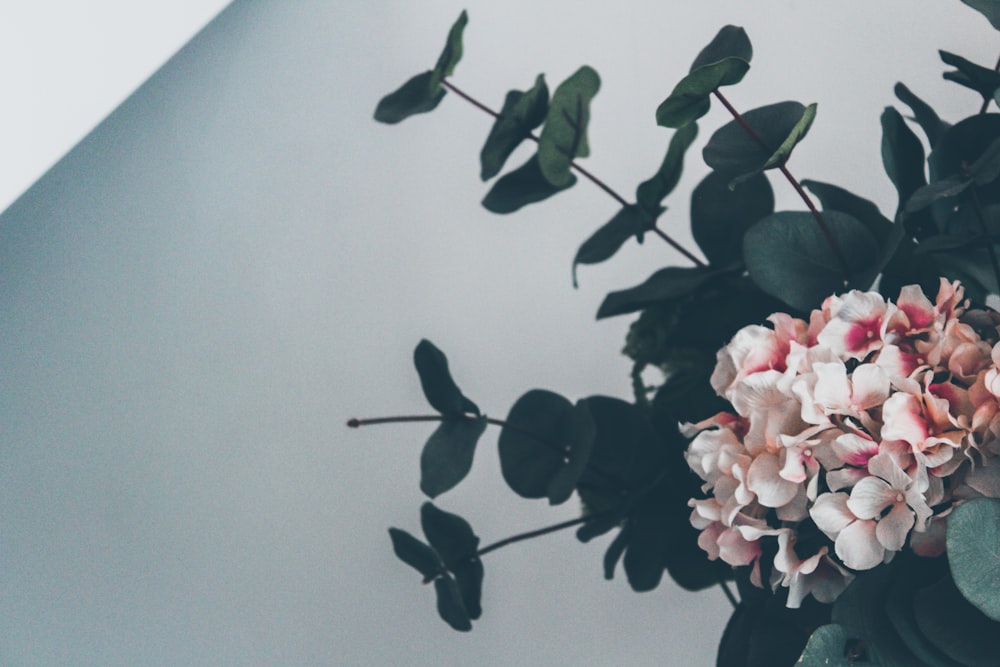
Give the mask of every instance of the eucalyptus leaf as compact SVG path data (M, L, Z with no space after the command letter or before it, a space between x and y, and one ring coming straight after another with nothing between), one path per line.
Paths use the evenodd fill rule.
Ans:
M576 181L576 177L571 174L567 184L560 186L553 185L543 176L536 153L521 167L504 175L498 179L482 201L482 205L492 212L502 214L512 213L529 204L539 202L572 186Z
M377 105L374 115L375 120L389 124L395 124L412 115L428 112L436 108L447 91L434 84L434 73L429 70L411 78L398 89L382 98Z
M928 140L929 145L932 149L943 133L951 126L943 121L931 107L902 83L897 83L894 88L895 95L901 101L910 107L916 121L922 128Z
M443 420L432 434L423 448L420 461L421 470L420 489L429 497L434 498L454 487L466 477L471 469L477 442L487 426L486 417L481 416L476 418L456 418Z
M428 580L438 576L444 569L444 564L436 551L409 533L398 528L390 528L389 533L395 554L398 558L418 571Z
M882 246L891 245L895 236L894 232L895 226L889 219L885 217L874 203L850 192L838 186L813 180L803 179L801 184L815 194L819 200L824 211L839 211L850 215L860 222L865 225Z
M589 146L587 140L587 128L590 117L590 102L600 89L600 79L596 71L588 66L583 66L558 86L554 92L539 139L537 155L541 172L548 183L557 188L569 187L576 179L570 172L570 165L575 158L589 156Z
M425 502L421 507L421 527L430 544L449 568L455 563L466 560L475 555L480 540L473 531L469 523L463 518L455 514L443 511L430 502Z
M462 34L468 22L467 13L464 9L450 29L444 49L440 55L433 71L435 88L439 85L443 79L452 74L463 53Z
M996 92L1000 87L1000 73L992 69L978 65L956 54L941 50L939 54L943 62L956 68L956 71L943 73L944 78L960 84L977 92L986 100L991 100Z
M892 573L888 566L883 565L859 574L834 603L831 621L842 626L847 636L862 640L866 646L869 662L884 667L916 667L922 664L906 646L888 618L885 608L885 599Z
M533 87L526 92L514 90L508 92L499 116L495 121L480 153L481 171L481 180L486 181L499 173L508 158L523 141L531 136L532 130L542 123L548 110L549 93L543 75L539 73Z
M764 174L756 174L730 189L728 177L713 170L698 184L692 193L690 211L692 236L712 266L719 267L742 262L743 236L746 230L756 222L774 211L774 195L768 179Z
M1000 202L1000 181L996 180L1000 155L1000 114L982 114L969 117L957 123L943 135L927 159L931 184L957 177L961 179L975 178L977 186L976 194L980 207L987 208ZM958 196L937 198L931 204L930 211L941 232L948 233L953 231L954 223L976 217L975 205L971 198L960 192Z
M973 182L958 175L954 175L948 178L931 183L916 190L906 203L904 209L908 213L913 213L924 209L937 200L957 195L966 190Z
M924 149L919 139L908 126L897 110L887 106L881 117L882 131L881 154L885 171L896 188L898 195L897 217L901 219L908 234L918 239L937 233L937 227L929 212L923 212L901 216L906 203L913 194L927 183L924 171Z
M930 667L963 667L963 665L950 658L933 644L918 626L914 606L914 596L919 590L917 582L922 585L931 578L940 578L942 573L935 570L946 571L946 566L942 568L937 567L936 559L903 556L894 563L892 582L886 598L886 613L893 627L911 652L923 663Z
M678 298L690 294L714 277L733 271L733 267L717 268L716 267L667 267L656 272L640 285L627 289L609 293L602 302L598 310L597 319L633 312L640 310L661 301Z
M1000 30L1000 0L961 0L967 5L984 15L995 29Z
M576 287L576 267L580 264L594 264L602 262L613 256L629 238L641 235L650 224L650 219L644 211L637 205L631 204L620 209L613 218L598 229L579 247L573 262L573 282Z
M744 238L744 259L751 278L765 292L804 312L808 312L830 295L845 291L844 269L813 216L806 212L779 212L761 220L748 230ZM880 250L878 242L867 227L854 218L837 210L823 213L827 229L842 251L850 250L843 255L851 280L847 287L868 289L879 271Z
M855 660L848 661L846 654L851 638L839 624L829 624L820 627L811 635L801 656L796 665L804 667L849 667L856 664Z
M694 72L701 68L721 61L731 57L739 58L749 63L752 59L753 52L752 45L746 32L742 27L731 25L726 25L718 32L709 44L701 50L692 63L689 71Z
M680 179L682 173L684 155L696 138L698 131L697 123L690 123L679 129L672 136L665 156L656 174L638 186L636 192L637 203L654 222L662 211L661 204L663 199L673 191Z
M437 609L440 617L444 620L455 630L466 632L472 629L470 616L464 605L460 588L452 576L446 574L434 580L435 589L437 600Z
M742 124L735 120L729 122L714 133L703 150L703 158L709 166L731 178L734 184L764 170L783 166L795 145L804 138L815 115L815 105L805 106L797 102L788 101L757 108L743 114L743 120L753 131L755 136L750 135Z
M448 366L448 362L444 353L428 340L422 339L414 350L414 363L418 373L424 394L431 406L447 418L457 419L462 417L467 413L473 413L479 417L480 412L477 406L462 394L452 378Z
M481 603L482 593L482 585L484 577L484 568L482 562L479 558L473 558L450 567L453 573L460 592L464 608L472 620L480 618L482 611Z
M994 621L1000 621L1000 499L974 499L958 505L948 518L947 539L947 549L951 571L958 589L973 605Z
M922 633L935 647L960 664L976 667L994 667L998 662L996 639L1000 630L1000 623L988 618L965 599L949 575L940 580L919 590L914 597L915 620Z
M628 527L622 528L609 545L603 558L604 579L608 580L612 580L614 576L614 572L626 549L628 542Z

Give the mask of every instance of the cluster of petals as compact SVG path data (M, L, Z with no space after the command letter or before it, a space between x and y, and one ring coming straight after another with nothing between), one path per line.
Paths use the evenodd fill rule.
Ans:
M692 524L701 531L699 544L711 557L735 566L749 566L755 584L788 588L788 606L797 608L806 594L829 603L849 584L854 572L873 568L907 547L924 556L944 552L943 527L954 504L976 496L1000 497L1000 317L994 311L968 310L960 283L943 280L933 303L916 285L904 286L894 302L877 293L855 291L830 297L804 321L779 312L768 317L770 326L745 326L718 354L711 385L734 409L684 427L692 440L685 456L690 467L703 481L704 498L691 499ZM776 541L773 562L761 563L764 552L762 540Z

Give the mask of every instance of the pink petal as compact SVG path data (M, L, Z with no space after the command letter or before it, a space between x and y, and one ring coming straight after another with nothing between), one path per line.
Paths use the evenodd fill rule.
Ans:
M883 405L883 419L884 423L881 435L882 440L903 440L915 447L921 446L928 434L927 425L921 413L921 405L918 399L909 393L897 392L888 398Z
M858 520L851 524L841 531L835 542L835 552L848 568L856 570L866 570L874 567L882 562L885 551L875 535L876 527L876 521Z
M844 529L857 519L847 507L846 502L849 494L843 493L824 493L818 497L808 512L819 529L833 539Z
M776 508L785 505L795 497L800 485L781 478L779 473L780 469L779 459L775 454L763 453L753 461L748 472L747 486L756 494L760 503L766 507Z
M914 524L914 515L904 503L897 503L889 513L878 522L876 529L876 535L880 543L889 551L898 551L902 549L908 534Z
M847 502L847 506L854 515L861 519L876 519L885 508L890 506L897 502L897 496L902 496L902 492L891 488L888 483L877 477L870 476L859 481L854 487Z

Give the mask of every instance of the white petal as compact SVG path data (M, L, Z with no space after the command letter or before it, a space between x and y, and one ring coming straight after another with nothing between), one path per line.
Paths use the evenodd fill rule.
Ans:
M855 570L866 570L874 567L882 562L885 551L875 536L876 522L872 521L858 520L851 524L841 531L835 542L835 550L837 555L844 563L848 567Z
M824 493L818 497L809 511L810 515L818 528L830 537L835 538L839 533L856 519L847 506L848 493Z
M780 466L778 456L764 452L756 458L751 465L748 474L747 485L750 490L757 494L759 502L766 507L777 508L786 504L794 498L800 485L783 479L779 476Z
M876 535L880 543L889 551L898 551L902 549L908 534L914 524L914 516L911 510L903 503L897 503L889 513L878 522L876 530Z
M873 519L878 517L884 509L897 502L897 495L902 492L893 489L884 481L880 478L869 476L859 481L852 490L846 506L860 519Z

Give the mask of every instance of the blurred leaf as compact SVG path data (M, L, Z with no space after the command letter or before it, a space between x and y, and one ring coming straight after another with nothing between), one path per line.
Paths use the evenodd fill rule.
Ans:
M961 664L979 667L990 667L998 664L998 657L996 640L1000 624L988 618L968 602L957 589L951 576L946 576L935 583L921 589L914 595L914 608L917 625L925 637L944 653Z
M842 627L835 624L828 624L817 629L810 637L804 651L796 664L805 667L820 667L824 666L837 667L850 667L857 661L845 658L850 639Z
M437 609L440 617L448 623L455 630L466 632L472 629L470 616L463 603L461 591L453 576L447 574L434 580L435 590L437 598Z
M614 576L614 572L626 549L628 537L628 527L623 527L612 541L608 547L603 558L603 562L604 576L606 580L611 580Z
M741 586L740 604L734 611L723 634L716 663L717 667L774 667L792 665L802 653L813 631L829 622L829 606L819 604L810 598L805 599L800 609L790 609L785 606L786 595L782 589L776 594L751 587L750 595L745 594L748 587Z
M644 410L631 403L617 398L602 396L591 396L584 399L596 426L596 433L588 465L581 482L585 479L592 488L602 488L612 492L617 498L611 506L583 498L584 502L596 511L605 511L619 505L623 491L645 487L656 478L662 469L665 454Z
M1000 499L975 499L958 505L948 518L947 541L947 551L951 568L957 587L968 600L987 616L995 621L1000 621Z
M440 55L433 71L435 89L444 78L453 74L455 67L462 57L463 51L462 34L468 22L467 12L463 10L459 17L450 29L444 49Z
M914 119L922 128L928 140L929 145L932 149L943 133L949 128L950 124L944 122L930 106L906 87L903 83L897 83L894 88L895 96L910 108L914 115Z
M915 191L906 203L904 209L908 213L914 213L931 205L934 201L959 194L972 185L972 181L956 175L924 186Z
M439 556L432 548L405 531L395 528L390 528L389 532L395 554L398 558L418 571L428 580L437 576L444 570L444 565Z
M642 284L628 289L612 292L606 296L598 310L597 317L599 319L636 311L663 300L677 298L690 293L711 279L733 269L732 267L721 268L709 267L667 267L656 272Z
M679 129L673 134L669 143L667 152L656 174L639 185L636 192L637 203L654 221L662 211L661 206L662 200L673 191L679 181L682 172L684 155L695 139L698 132L697 124L691 123Z
M855 579L837 599L833 606L832 621L842 626L847 636L861 639L866 646L869 661L883 667L914 667L921 664L909 650L886 615L885 602L891 575L890 566L883 565L858 574Z
M447 359L443 352L426 339L422 339L414 350L414 363L418 373L424 394L431 406L444 416L450 418L462 418L467 412L480 416L479 408L462 394L450 375Z
M884 167L898 194L897 217L913 193L927 183L924 171L924 151L921 142L908 126L897 110L887 106L881 117L882 133L881 152ZM909 235L919 239L937 232L936 225L928 213L913 215L907 215L902 220Z
M699 53L686 76L675 87L668 98L658 106L656 117L658 125L675 128L680 128L698 119L710 110L710 94L719 87L739 83L749 69L752 56L752 46L744 30L739 27L728 25L720 30L710 43Z
M960 172L933 182L918 189L910 198L905 208L908 212L917 211L930 205L934 202L949 197L954 197L973 185L981 186L990 184L1000 176L1000 137L992 141L977 159L970 164L962 160L959 165Z
M943 50L938 51L943 62L956 68L957 71L944 72L944 78L960 84L977 92L986 100L992 100L995 93L1000 86L1000 73L992 69L975 64L960 56Z
M589 104L600 88L600 79L596 71L584 65L558 86L554 92L539 139L537 156L541 172L546 180L553 186L560 188L568 187L576 180L570 171L570 165L574 158L590 155L586 132L590 117Z
M713 171L701 181L692 193L690 211L692 236L713 267L718 267L742 262L743 236L746 230L756 222L774 211L774 195L767 177L762 174L756 174L731 189L728 177Z
M487 427L486 417L447 419L442 421L432 434L423 448L420 461L421 470L420 489L429 497L434 498L451 489L464 479L471 469L478 440Z
M1000 0L961 0L967 5L984 15L989 21L994 28L1000 30Z
M486 181L499 173L508 158L522 141L530 137L532 131L543 121L548 110L549 93L543 75L539 74L533 87L526 92L514 90L508 92L499 116L493 125L480 154L481 170L481 180Z
M534 498L548 497L551 504L563 503L571 494L589 458L594 441L594 426L586 405L575 406L562 396L550 391L535 389L523 394L512 407L499 437L498 446L503 477L512 490L523 497Z
M974 166L980 172L977 181L977 197L981 206L987 208L1000 202L1000 181L996 180L998 139L1000 141L1000 114L981 114L964 119L949 129L941 138L928 158L929 179L932 184L955 176L968 177ZM975 218L974 205L970 197L960 196L938 198L931 203L930 212L942 233L951 233L956 222Z
M894 245L899 242L896 226L882 214L875 204L844 189L834 185L812 180L804 179L801 184L815 194L820 201L824 212L829 211L838 211L848 214L866 226L882 247L890 246L894 250Z
M759 221L744 236L744 258L751 278L765 292L804 312L816 307L828 296L844 291L844 273L840 263L813 217L808 212L779 212ZM879 270L879 244L867 227L849 215L835 210L823 214L828 230L844 253L851 279L850 287L864 290L869 288Z
M925 582L940 579L947 571L947 566L942 559L929 559L907 554L902 554L894 561L890 587L886 599L886 610L889 621L907 647L921 662L931 667L964 667L961 664L951 659L930 642L918 626L914 608L914 596Z
M434 84L434 72L429 70L411 78L398 89L382 98L377 105L374 115L375 120L389 124L395 124L412 115L431 111L438 105L447 91Z
M594 264L602 262L613 256L629 238L640 235L650 226L650 219L638 205L630 204L620 209L613 218L598 229L581 245L576 254L573 264L573 282L576 287L576 267L580 264Z
M568 182L562 186L554 186L543 175L536 154L520 167L504 175L497 180L482 202L486 209L499 214L511 213L528 204L541 201L575 184L577 178L571 174Z
M756 134L756 138L750 136L741 124L735 120L729 122L714 133L703 150L703 158L709 166L731 178L734 184L766 169L780 167L788 158L795 145L804 138L815 115L815 104L807 108L798 102L788 101L757 108L743 114L743 119Z

